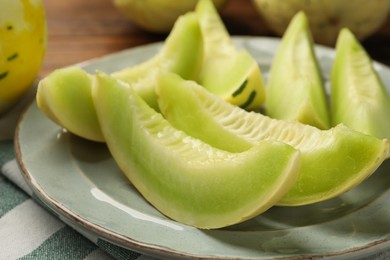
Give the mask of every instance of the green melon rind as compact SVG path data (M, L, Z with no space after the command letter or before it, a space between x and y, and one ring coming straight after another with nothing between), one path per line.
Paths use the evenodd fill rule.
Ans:
M304 205L326 200L337 196L361 183L364 179L371 175L389 155L389 145L387 140L383 140L352 130L341 124L329 130L323 130L296 122L273 119L258 113L246 111L228 103L192 81L185 81L178 76L170 73L161 73L158 78L157 83L158 102L162 113L173 126L219 149L234 152L242 152L250 145L254 145L265 140L280 141L290 145L301 152L302 162L297 182L277 204L279 205L292 206Z
M340 31L336 46L336 53L331 75L331 105L332 125L342 123L354 129L377 137L390 139L390 99L388 94L382 81L374 67L371 59L363 47L350 30L346 28Z
M246 49L240 50L236 48L216 8L210 0L200 0L195 9L196 14L198 17L204 41L205 60L198 81L202 86L231 103L249 110L256 109L260 107L265 101L265 90L263 77L257 62Z
M98 73L93 91L96 109L107 144L115 160L131 182L146 199L165 215L179 222L200 228L218 228L238 223L262 213L278 201L296 180L299 166L300 157L298 152L290 146L279 142L263 142L242 153L230 153L214 148L199 140L191 137L173 127L157 112L151 108L127 85L108 76Z
M266 89L266 112L270 117L287 120L295 120L305 124L313 125L321 129L329 129L330 123L328 108L323 81L314 49L314 45L306 16L303 12L299 12L291 21L284 35L278 48L272 63Z
M73 66L55 70L39 82L36 98L38 106L43 113L58 124L74 134L87 139L95 141L104 142L104 138L101 132L92 100L91 91L92 84L91 80L93 76L77 66ZM113 76L126 81L132 84L139 95L147 101L154 109L158 109L154 87L154 77L155 71L162 69L174 72L182 76L183 78L192 79L196 78L203 63L203 40L197 17L192 13L181 16L177 21L173 29L166 40L163 46L154 57L138 65L113 73Z

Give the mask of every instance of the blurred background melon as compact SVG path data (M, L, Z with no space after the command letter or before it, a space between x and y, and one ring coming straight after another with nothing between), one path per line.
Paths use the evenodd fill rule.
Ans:
M347 27L356 35L358 39L362 40L376 32L383 24L386 20L388 16L390 8L390 0L252 0L260 13L271 29L275 31L278 35L282 35L287 27L292 17L299 11L303 10L308 17L314 40L318 43L331 46L334 46L338 34L341 28Z
M2 114L15 104L31 87L38 74L42 64L46 49L47 34L46 29L46 19L43 4L41 0L1 0L0 3L0 114Z
M190 11L194 10L197 0L181 0L177 1L169 0L113 0L116 7L125 15L139 26L147 31L159 33L168 33L171 29L178 16ZM221 8L229 0L212 0L217 8Z

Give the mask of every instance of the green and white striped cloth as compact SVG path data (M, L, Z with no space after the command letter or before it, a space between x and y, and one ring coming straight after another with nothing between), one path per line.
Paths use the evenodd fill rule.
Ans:
M6 114L0 117L0 260L17 259L70 259L74 260L81 259L101 260L118 259L123 259L152 260L153 258L128 250L122 248L102 240L90 234L81 234L67 225L44 208L36 201L31 197L32 193L25 181L16 162L13 141L13 137L18 116L23 109L24 105L30 100L34 92L34 88L30 94L26 96L25 100Z
M154 258L124 249L100 239L91 234L82 234L68 226L59 219L47 211L37 202L32 198L32 194L30 189L26 183L18 167L15 157L13 137L18 116L24 105L33 96L34 90L16 107L8 113L0 118L0 260L15 259L69 259L73 260L82 259L101 260L105 259L150 260ZM362 260L390 260L390 251L379 253L373 256L363 258Z

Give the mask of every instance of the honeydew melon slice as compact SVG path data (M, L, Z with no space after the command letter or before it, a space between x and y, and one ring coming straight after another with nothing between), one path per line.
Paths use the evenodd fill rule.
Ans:
M240 50L236 48L217 10L211 0L200 0L197 5L195 11L199 19L200 25L204 40L205 62L202 68L198 82L210 91L216 94L231 103L249 110L258 108L264 103L265 97L264 81L259 67L255 59L245 50Z
M89 74L77 66L73 66L55 70L39 82L36 98L38 106L43 113L58 124L74 134L87 139L95 141L104 142L104 138L101 132L92 100L91 91L93 75ZM154 70L163 69L174 72L185 78L191 79L197 76L203 61L203 41L197 17L192 13L180 17L175 24L173 29L162 47L154 57L138 65L113 73L113 76L131 83L134 87L139 95L147 101L153 108L158 109L154 87Z
M167 73L161 73L158 78L157 92L160 110L168 121L175 127L217 148L232 152L243 152L250 144L255 145L265 140L279 141L290 145L301 152L302 162L298 179L289 192L276 204L288 206L304 205L326 200L337 196L359 184L376 170L389 154L389 145L387 139L383 140L352 130L341 124L329 130L323 130L294 121L287 121L274 119L255 112L249 112L228 103L192 81L185 81L175 74Z
M381 79L373 66L371 59L363 47L350 30L346 28L340 31L336 46L336 54L331 74L331 106L332 124L342 123L354 129L377 137L390 139L390 98Z
M82 69L78 67L69 67L56 70L39 82L36 97L37 104L39 108L46 116L59 125L65 128L70 132L93 141L104 142L104 138L100 128L93 102L91 92L93 76L87 73Z
M96 109L103 133L112 156L127 177L143 196L148 201L165 215L179 222L200 228L218 228L238 223L262 213L276 203L292 185L296 180L300 159L299 152L288 145L279 142L265 141L242 153L231 153L217 149L176 129L164 119L162 115L151 108L133 90L130 86L109 76L98 73L93 93Z
M152 58L145 62L133 67L128 67L116 72L112 73L112 77L131 83L139 95L144 99L154 108L158 108L155 93L153 87L153 76L154 72L160 69L164 69L178 74L185 79L196 79L199 75L201 68L203 64L204 54L203 38L199 22L197 17L192 11L179 17L176 22L162 49Z
M306 16L303 12L299 12L292 19L284 35L278 48L271 66L271 69L266 88L266 112L270 117L287 120L294 120L315 126L321 129L327 129L330 127L329 116L326 97L322 78L317 59L315 55L313 41Z

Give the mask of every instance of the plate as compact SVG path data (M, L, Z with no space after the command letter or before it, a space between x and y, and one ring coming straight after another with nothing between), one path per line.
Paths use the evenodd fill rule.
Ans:
M16 140L17 159L29 184L37 197L51 210L67 223L77 229L92 233L99 238L138 252L163 258L182 258L191 257L207 259L301 259L321 257L340 259L363 257L384 250L390 249L390 162L386 161L369 179L354 189L334 199L306 206L294 207L274 207L258 217L230 227L216 230L201 230L172 221L161 214L145 201L123 175L112 158L105 145L88 141L71 135L45 117L34 102L23 115L17 129ZM153 56L161 47L163 43L156 43L127 50L81 64L87 71L93 72L98 69L109 73L140 62ZM279 43L278 39L258 37L234 37L234 42L240 47L247 49L257 60L266 78L276 49ZM334 55L333 49L317 46L316 50L324 75L329 75ZM375 62L376 68L388 87L390 86L390 69Z

